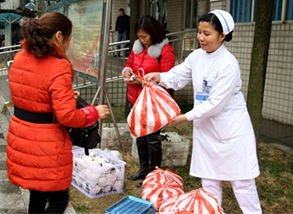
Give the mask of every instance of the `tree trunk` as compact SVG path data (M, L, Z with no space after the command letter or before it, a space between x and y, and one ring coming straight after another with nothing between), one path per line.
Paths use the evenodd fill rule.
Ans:
M256 13L255 28L253 46L251 57L250 75L248 88L247 103L248 110L251 118L256 138L257 145L259 141L260 131L261 114L265 82L269 48L271 30L273 9L274 1L258 0L256 6Z
M140 0L130 0L130 11L131 9L130 18L130 51L132 48L133 44L136 39L136 37L134 31L134 26L136 22L139 18L140 2Z
M139 18L139 5L140 1L138 0L130 0L130 34L129 55L132 49L133 44L136 39L136 37L134 31L134 26L136 22ZM129 106L130 102L128 100L126 95L126 102L124 116L127 117L130 111L130 107Z

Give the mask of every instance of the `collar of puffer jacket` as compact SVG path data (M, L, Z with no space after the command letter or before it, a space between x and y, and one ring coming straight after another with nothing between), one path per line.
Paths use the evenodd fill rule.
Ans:
M164 39L162 42L157 44L153 45L150 46L147 51L149 56L152 58L156 58L160 57L161 53L162 50L165 45L169 43L168 39ZM133 50L135 55L136 55L142 52L144 49L145 48L139 40L137 39L134 43Z
M74 70L72 69L72 65L68 59L65 53L57 46L52 42L53 46L54 44L54 49L51 55L61 59L67 59L71 66L72 80L74 79ZM22 48L30 52L28 44L26 40L27 39L23 39L21 43Z
M49 54L58 58L64 59L62 58L64 58L68 60L68 59L65 53L61 51L62 50L58 47L52 42L51 42L54 46L54 50L52 54ZM27 39L23 39L21 43L22 48L30 52L30 49L26 40Z

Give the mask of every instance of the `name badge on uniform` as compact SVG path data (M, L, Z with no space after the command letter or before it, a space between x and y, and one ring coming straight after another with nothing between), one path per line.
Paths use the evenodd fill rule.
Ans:
M202 88L202 92L198 92L196 95L195 99L197 100L204 101L208 99L210 91L212 87L208 82L208 79L204 79L203 81Z

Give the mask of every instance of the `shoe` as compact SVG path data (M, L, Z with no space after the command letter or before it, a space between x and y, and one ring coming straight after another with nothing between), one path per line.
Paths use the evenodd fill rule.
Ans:
M137 188L141 188L143 184L143 182L138 183L137 186L136 184Z
M149 173L149 169L139 169L138 172L137 172L133 175L127 177L128 180L133 180L144 179L147 175Z

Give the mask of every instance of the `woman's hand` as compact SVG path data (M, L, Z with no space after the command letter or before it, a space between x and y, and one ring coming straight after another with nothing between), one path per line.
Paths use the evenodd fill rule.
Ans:
M131 79L129 78L134 74L132 70L128 70L125 72L125 76L123 76L127 79Z
M74 91L74 94L75 98L79 97L80 96L80 92L78 91Z
M167 126L173 125L178 123L188 121L185 115L183 114L181 114L175 117L169 122Z
M156 84L160 82L160 74L158 73L150 73L146 75L145 74L145 79L148 83L149 82Z
M140 78L136 77L132 77L131 79L124 79L125 83L128 84L133 84L131 85L135 84L142 85L142 80Z
M99 114L99 119L103 119L106 118L107 114L108 116L110 112L108 106L106 105L100 105L96 106L96 108Z

